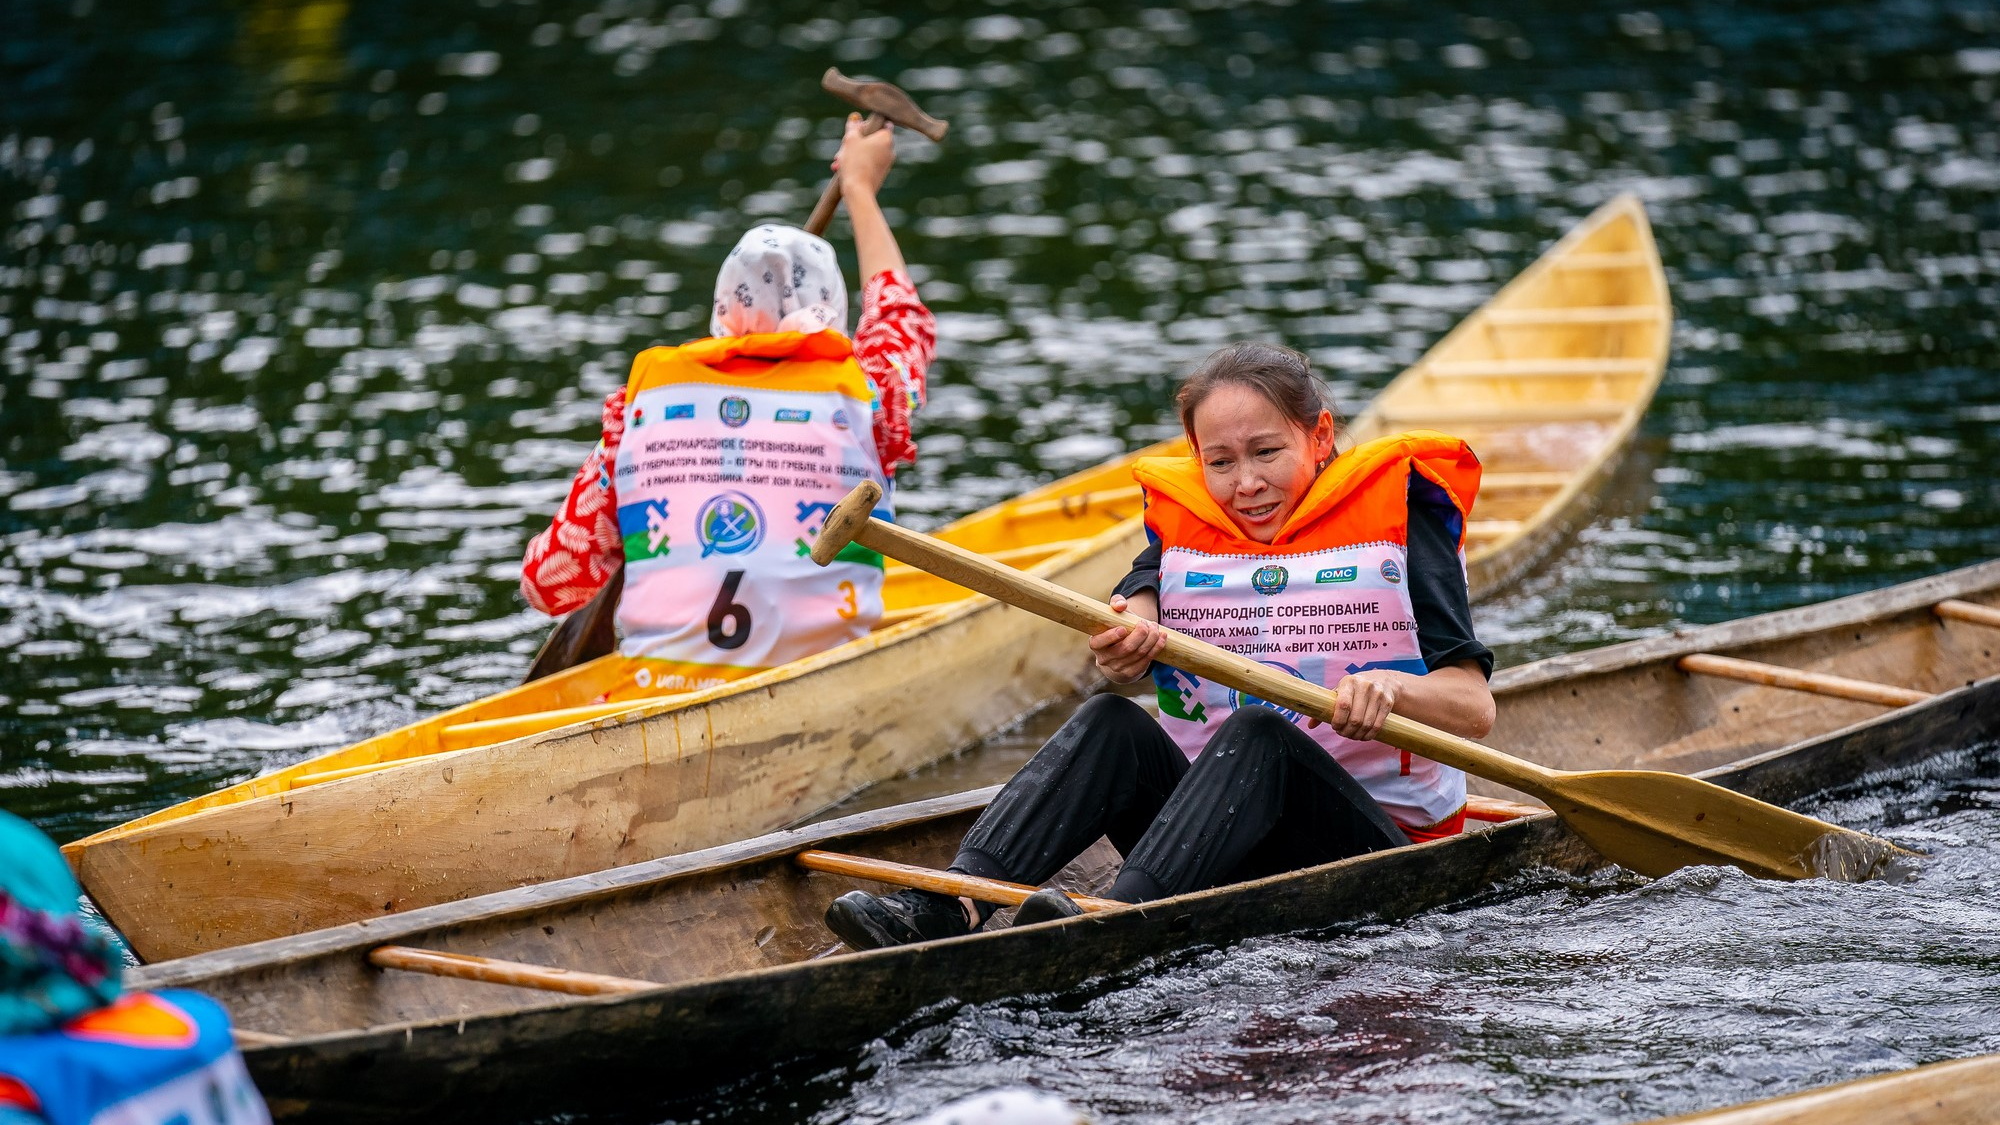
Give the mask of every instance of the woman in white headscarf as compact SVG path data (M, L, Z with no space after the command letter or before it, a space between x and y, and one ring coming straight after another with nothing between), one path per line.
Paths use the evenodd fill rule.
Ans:
M892 128L863 136L857 115L851 116L834 167L840 178L863 280L861 316L852 338L853 358L873 386L872 432L881 473L887 478L916 458L910 432L912 412L924 403L927 371L935 350L935 318L918 297L899 248L875 197L894 159ZM830 244L795 227L770 224L753 228L742 237L718 270L710 326L712 338L783 332L847 331L848 291ZM528 603L541 612L557 616L582 606L620 569L625 557L615 465L628 420L627 388L619 388L604 400L602 437L575 477L568 497L549 528L531 540L524 559L521 589Z

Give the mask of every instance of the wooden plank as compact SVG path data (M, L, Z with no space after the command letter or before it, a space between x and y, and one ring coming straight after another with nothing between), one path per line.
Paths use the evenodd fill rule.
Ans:
M1018 906L1040 888L1027 885L960 874L867 857L816 850L800 852L795 861L804 869L885 883L1007 906ZM1070 898L1086 911L1106 910L1131 905L1113 900L1071 894Z
M1384 421L1398 428L1440 428L1458 425L1515 426L1524 427L1552 423L1612 421L1624 417L1633 408L1629 402L1600 402L1542 403L1523 406L1434 406L1416 404L1383 408L1382 415Z
M1092 539L1082 538L1027 545L990 552L985 552L986 556L1000 562L1017 566L1030 562L1037 561L1090 544Z
M652 982L547 967L478 956L400 946L383 946L369 952L367 961L378 968L425 973L430 975L584 996L629 994L656 990L662 986Z
M1493 309L1486 314L1486 323L1498 327L1548 327L1609 325L1656 322L1666 318L1667 312L1656 304L1641 305L1522 309Z
M1573 474L1567 472L1552 471L1548 472L1497 472L1483 474L1479 491L1482 497L1497 493L1553 490L1561 488L1573 479Z
M1639 251L1615 251L1576 253L1556 263L1555 269L1565 272L1608 271L1642 269L1651 264L1651 256Z
M1931 693L1867 681L1800 670L1758 662L1703 653L1684 656L1676 663L1683 671L1831 697L1898 707L1911 705L1932 698Z
M1039 518L1052 514L1079 514L1086 511L1112 506L1135 504L1140 501L1142 492L1138 485L1126 487L1095 490L1071 496L1063 496L1011 505L1004 515L1010 520L1022 520Z
M1518 533L1524 525L1520 520L1473 520L1466 523L1466 535L1468 539L1490 539Z
M1647 1125L2000 1125L2000 1055L1990 1055L1947 1061L1885 1075L1880 1075L1731 1107L1659 1119Z
M1956 599L1947 599L1934 606L1934 612L1941 618L2000 628L2000 608L1993 607Z
M1444 378L1500 378L1642 376L1653 374L1660 366L1660 357L1619 358L1615 357L1551 358L1520 358L1433 362L1423 368L1428 374Z

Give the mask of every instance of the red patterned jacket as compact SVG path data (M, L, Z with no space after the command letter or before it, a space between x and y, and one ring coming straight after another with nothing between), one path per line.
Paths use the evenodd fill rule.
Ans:
M617 499L612 469L624 430L625 390L621 387L605 397L601 440L584 461L550 527L530 540L523 560L522 593L530 606L549 615L568 613L586 603L622 564L623 548L616 522ZM911 279L900 269L880 272L865 285L855 340L855 360L875 385L879 405L872 422L884 473L892 477L899 466L915 462L916 448L911 436L912 414L925 402L927 373L935 353L936 318L918 297Z

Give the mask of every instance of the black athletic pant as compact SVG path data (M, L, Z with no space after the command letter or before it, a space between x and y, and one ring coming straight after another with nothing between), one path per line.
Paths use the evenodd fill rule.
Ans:
M1107 836L1126 860L1108 898L1139 902L1323 863L1410 842L1380 806L1321 746L1283 716L1261 705L1241 708L1224 721L1192 764L1151 715L1126 697L1104 693L1088 700L998 794L965 838L951 870L978 876L1035 884L1044 882L1101 836Z

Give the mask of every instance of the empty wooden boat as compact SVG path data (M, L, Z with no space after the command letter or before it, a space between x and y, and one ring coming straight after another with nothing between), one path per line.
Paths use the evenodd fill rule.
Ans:
M64 848L85 887L145 961L176 957L701 848L795 823L864 787L953 753L1047 700L1082 688L1094 678L1081 643L1058 628L892 562L888 572L885 625L870 637L776 670L701 692L633 699L614 655L90 836ZM1347 441L1426 425L1468 435L1488 470L1467 536L1475 598L1520 572L1583 517L1651 399L1665 365L1670 321L1663 273L1642 205L1629 195L1601 207L1385 389L1376 404L1352 420ZM951 524L939 535L1082 591L1107 591L1143 544L1131 460L1178 450L1177 440L1116 459Z
M949 1004L1061 989L1184 947L1368 919L1395 920L1475 895L1534 866L1584 872L1604 862L1545 814L1458 837L1048 925L845 955L821 923L827 903L863 882L800 864L807 849L942 868L992 789L871 812L703 851L142 968L131 975L134 987L195 986L223 1000L246 1033L253 1073L281 1116L349 1121L532 1114L612 1095L664 1100L779 1061L832 1051L839 1059L913 1015ZM1688 770L1781 804L1999 735L2000 731L2000 563L1991 563L1870 594L1530 664L1495 676L1500 720L1489 742L1518 755L1570 767L1641 765ZM1795 687L1683 668L1706 655L1782 671ZM1116 857L1102 841L1058 880L1088 891L1108 876ZM1923 694L1902 706L1852 698L1862 682Z
M1619 464L1664 375L1673 319L1663 267L1641 201L1628 193L1598 209L1389 385L1349 428L1355 441L1422 427L1464 437L1478 455L1486 472L1468 531L1468 569L1474 588L1489 588L1522 573L1589 516L1600 487Z

